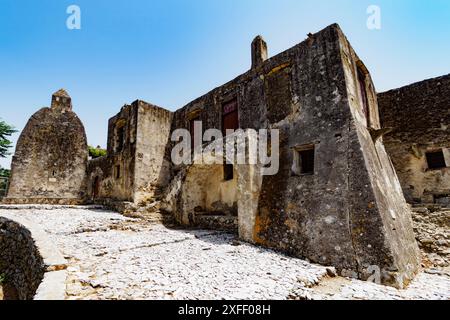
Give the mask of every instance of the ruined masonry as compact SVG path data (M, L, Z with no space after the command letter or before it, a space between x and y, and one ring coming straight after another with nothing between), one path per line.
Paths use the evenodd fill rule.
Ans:
M63 89L53 94L50 108L43 108L34 114L27 123L18 140L11 167L12 172L7 197L3 202L12 203L48 203L57 204L62 203L75 204L82 203L86 197L86 172L88 160L87 140L83 124L72 110L71 98Z
M87 161L87 148L83 126L71 109L70 97L62 90L53 95L51 108L42 109L31 118L18 143L12 166L12 177L7 202L89 202L126 205L141 208L157 203L180 224L189 227L230 230L238 233L241 239L321 264L335 266L341 274L366 280L379 270L383 284L399 287L406 286L418 271L420 263L418 247L413 232L411 215L394 168L384 146L386 127L381 125L375 88L367 69L354 51L338 25L332 25L317 33L309 35L307 40L269 59L267 45L260 36L252 42L252 68L247 72L173 112L139 100L123 107L118 114L108 121L108 156ZM280 129L280 170L275 176L261 176L258 165L173 165L170 155L174 143L169 140L174 129L184 128L192 131L194 121L201 121L204 129L242 129L247 139L253 139L250 129Z
M407 201L412 204L426 204L435 203L450 207L450 74L414 84L398 89L389 91L378 95L381 119L384 127L393 129L391 133L385 137L384 142L387 150L391 157L401 183Z

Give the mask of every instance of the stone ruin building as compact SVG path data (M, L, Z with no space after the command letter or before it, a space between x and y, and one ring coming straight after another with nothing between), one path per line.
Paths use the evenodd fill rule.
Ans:
M32 118L22 134L13 161L11 185L6 201L39 201L56 199L81 200L87 203L124 204L138 208L150 207L156 202L182 226L234 230L241 239L321 264L335 266L341 274L355 276L366 281L379 268L382 284L405 287L418 271L420 264L419 252L413 231L411 213L402 191L413 200L432 194L435 201L443 201L448 183L448 171L431 172L429 177L418 177L413 173L430 151L429 163L437 164L441 159L435 153L439 148L448 147L448 127L448 112L438 121L433 112L420 103L427 97L410 104L410 93L404 89L377 95L370 73L354 51L338 25L332 25L317 33L308 35L307 40L269 59L265 41L259 36L252 43L252 64L250 70L173 112L139 100L123 107L118 114L109 120L107 156L87 162L86 141L82 125L71 110L70 99L65 93L54 94L52 108L41 110ZM259 165L231 163L227 164L211 164L174 165L171 160L171 134L181 127L193 132L194 122L201 122L204 129L241 129L247 139L253 139L252 129L278 129L280 133L280 161L278 174L271 176L261 176ZM423 120L422 107L426 109L426 123L420 123L420 128L426 129L427 135L420 135L408 121L411 117ZM448 92L448 79L441 79L428 94ZM389 138L387 127L397 128ZM417 90L425 95L425 91L413 86L411 90ZM409 112L399 112L406 104ZM393 160L393 164L385 148L385 142ZM445 100L437 101L444 108ZM448 160L448 150L443 152Z
M450 207L450 75L444 76L410 85L399 89L389 91L378 95L381 119L383 126L394 130L384 138L385 147L392 159L395 168L400 180L406 200L412 204L426 204L435 203Z
M88 159L87 141L84 126L72 109L71 97L63 89L53 94L50 108L43 108L35 113L29 120L21 134L17 143L15 153L12 160L10 182L7 197L3 202L10 203L27 203L78 204L84 202L86 195L86 174Z
M88 165L87 173L89 181L87 190L90 200L95 201L100 199L104 200L121 201L139 203L152 199L168 184L170 177L170 158L165 157L167 141L171 131L172 117L172 112L145 102L137 100L130 105L125 105L118 114L109 120L108 129L107 156L91 160Z

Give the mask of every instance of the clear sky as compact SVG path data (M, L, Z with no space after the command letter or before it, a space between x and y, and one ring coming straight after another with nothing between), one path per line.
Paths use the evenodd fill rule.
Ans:
M0 0L0 117L21 131L30 116L40 108L50 104L51 94L64 87L72 97L74 109L85 125L89 144L106 146L107 120L119 111L120 107L137 99L141 99L175 111L195 98L228 81L250 68L250 42L260 33L268 43L270 56L276 54L304 40L308 32L316 32L335 22L339 24L371 72L379 92L429 78L450 73L450 0L304 0L69 0ZM74 4L81 8L81 30L70 30L66 27L67 7ZM366 25L368 15L366 11L369 5L378 5L381 10L381 30L369 30ZM0 166L9 167L10 158L0 160Z

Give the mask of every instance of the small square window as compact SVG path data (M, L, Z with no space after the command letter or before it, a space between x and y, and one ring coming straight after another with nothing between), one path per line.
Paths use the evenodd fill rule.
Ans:
M438 150L440 151L430 152L426 153L426 157L429 170L436 170L441 169L446 167L446 163L444 155L443 150Z
M223 168L224 172L224 180L226 181L230 181L234 179L234 166L231 164L225 164Z
M294 149L294 161L293 165L292 170L295 175L313 175L314 173L315 165L314 160L315 162L315 149L314 145L307 146L301 147Z

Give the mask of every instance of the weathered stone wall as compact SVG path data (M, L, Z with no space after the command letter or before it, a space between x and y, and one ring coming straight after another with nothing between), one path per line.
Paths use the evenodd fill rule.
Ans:
M280 120L273 127L280 130L281 147L280 152L280 169L277 175L263 177L254 231L254 239L258 243L279 249L299 257L305 257L315 262L336 266L341 270L358 270L352 239L349 229L349 202L351 198L348 181L348 161L350 112L345 100L346 82L342 74L342 63L340 55L340 46L337 28L333 26L311 36L307 40L291 50L293 63L291 67L290 78L291 96L278 103L286 110L290 111L288 116ZM314 172L310 174L296 174L293 169L295 151L306 146L314 146Z
M139 100L138 105L137 133L136 161L135 159L134 203L144 202L160 195L160 190L166 186L170 180L170 167L171 163L170 158L166 158L166 148L170 138L172 118L172 112Z
M172 213L178 222L186 226L195 226L203 228L237 231L243 240L253 241L252 233L259 192L261 176L259 165L235 164L233 168L233 180L224 181L223 164L223 155L212 151L222 147L223 140L219 139L208 145L210 151L195 155L193 164L181 168L176 176L172 180L167 189L162 206L163 210ZM240 136L249 147L249 140L253 140L257 146L256 134L251 135L248 130L235 133L233 136ZM238 139L225 142L236 147ZM202 157L203 163L196 162Z
M414 239L410 215L395 174L382 144L377 105L375 90L367 70L358 58L337 25L333 25L318 33L310 36L308 40L276 56L257 64L253 69L224 85L197 99L175 113L172 129L189 128L191 119L199 119L203 124L203 130L211 128L222 129L222 105L228 101L237 98L240 127L244 129L276 128L280 130L280 171L275 176L264 176L260 182L252 176L250 167L233 177L247 183L238 183L238 195L239 227L242 238L323 264L334 265L343 273L367 279L376 267L380 270L383 283L401 287L409 282L417 270L419 264L417 244ZM293 171L295 152L306 146L314 146L314 174L300 175ZM179 168L174 168L177 183L172 184L168 194L179 198L168 201L177 207L186 201L175 190L183 190L183 183L189 182L189 169L185 172ZM367 93L367 117L357 76L358 68L364 75L364 86ZM209 175L215 180L215 169L212 165L207 173L203 172L200 176ZM184 211L174 216L185 217L195 213Z
M437 206L430 206L429 208L423 207L417 207L413 208L414 229L418 243L423 255L423 263L425 267L440 268L448 271L450 264L450 209L442 209Z
M53 95L51 108L43 108L33 115L20 135L12 162L12 170L8 194L4 201L18 203L75 203L84 200L86 193L86 170L88 155L86 136L84 128L79 118L71 109L71 100L65 91L59 91Z
M230 181L223 181L223 165L194 165L189 168L182 187L182 192L181 196L183 205L182 212L189 215L184 215L182 219L186 225L190 222L194 222L196 216L205 215L237 215L237 178Z
M383 127L393 127L393 132L385 136L384 142L397 172L407 201L411 203L432 203L445 196L450 205L450 75L447 75L413 84L402 88L378 94L381 120ZM447 167L437 170L430 170L425 156L428 151L444 150Z
M6 279L17 291L19 300L29 300L33 298L36 291L43 278L44 272L44 265L43 260L38 251L35 245L30 231L21 225L13 221L0 217L0 273L5 275Z
M369 74L341 32L341 43L347 88L347 99L352 115L350 122L350 135L349 166L349 185L351 194L349 218L353 244L357 257L358 268L363 278L370 276L375 266L382 271L381 277L383 282L402 287L406 286L415 275L420 265L419 251L415 238L410 210L406 203L395 171L384 147L382 137L384 130L380 128L380 124L375 89ZM357 73L357 67L365 74L365 83L369 106L369 123L364 115L363 106Z
M138 100L129 105L124 106L118 114L109 120L107 156L89 161L88 170L89 181L88 186L88 193L93 200L96 178L99 184L96 199L102 200L124 201L138 203L154 197L159 189L167 184L170 177L168 161L165 157L172 119L172 113L156 106Z
M367 279L375 268L380 270L383 283L398 286L406 285L418 269L418 252L413 235L410 215L401 192L396 191L396 177L392 170L381 142L375 146L370 132L379 128L374 89L367 71L365 82L372 128L367 127L367 120L363 110L359 84L356 78L357 67L363 68L362 62L358 59L339 28L334 26L310 37L309 41L300 45L296 63L293 67L292 87L294 99L286 102L287 108L295 110L292 115L277 124L281 131L282 141L280 171L276 176L264 177L259 204L259 212L256 218L255 235L257 242L281 249L297 256L306 257L315 262L336 266L343 273ZM315 169L313 175L297 175L292 170L295 150L308 145L315 145Z
M4 274L7 282L9 286L14 288L17 294L13 299L28 300L61 300L65 298L66 262L59 251L47 237L44 231L34 224L20 216L2 213L0 216L0 274Z
M133 104L123 106L118 114L111 118L108 123L107 156L89 161L88 170L89 183L88 184L88 191L91 199L94 199L94 191L97 187L97 192L96 199L110 199L133 202L134 194L135 161L136 151L136 145L137 123L138 114L136 106ZM95 186L97 178L98 187Z

